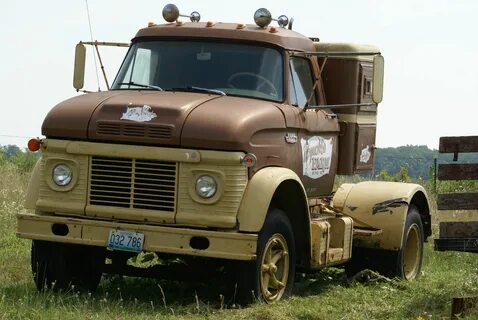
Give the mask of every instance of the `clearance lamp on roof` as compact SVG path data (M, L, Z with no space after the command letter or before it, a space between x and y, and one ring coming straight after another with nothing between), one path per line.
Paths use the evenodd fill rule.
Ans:
M262 28L266 28L272 21L277 21L278 25L282 28L284 28L288 25L289 25L289 29L291 29L293 20L291 17L289 24L289 19L287 16L283 15L280 16L276 19L272 18L272 16L269 10L265 8L259 8L254 14L254 20L256 24L257 25Z
M201 17L199 13L197 11L193 11L190 15L181 15L177 6L173 4L167 4L163 9L162 14L164 19L168 22L172 22L176 21L179 17L186 17L190 18L191 22L199 22Z

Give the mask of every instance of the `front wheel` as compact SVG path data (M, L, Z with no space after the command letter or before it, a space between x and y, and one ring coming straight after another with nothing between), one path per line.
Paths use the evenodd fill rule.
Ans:
M31 265L34 281L38 291L50 290L63 290L67 289L71 286L75 286L79 289L85 289L91 291L95 291L101 279L105 258L105 248L89 246L33 240L31 252Z
M294 281L295 271L295 244L293 231L289 220L284 212L278 209L271 209L268 214L263 227L259 234L257 246L257 258L255 262L249 263L242 267L239 273L239 278L237 283L241 300L248 302L253 298L255 298L266 303L273 303L291 294Z

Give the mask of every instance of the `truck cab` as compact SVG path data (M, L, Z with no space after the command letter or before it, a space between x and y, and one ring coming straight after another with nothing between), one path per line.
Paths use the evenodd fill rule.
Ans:
M393 257L377 266L396 275L413 280L420 272L424 240L430 233L428 201L424 189L419 185L370 182L343 185L333 192L336 174L350 175L373 168L377 104L382 100L383 59L376 47L345 44L325 44L286 28L289 21L282 16L277 27L269 25L272 19L266 8L255 13L256 24L199 22L196 14L191 14L191 22L180 22L176 6L168 5L163 12L167 24L151 24L137 33L109 91L84 94L62 102L52 109L43 122L41 144L42 156L34 170L28 191L26 207L35 211L18 215L18 236L32 239L32 269L37 288L64 288L72 284L96 288L104 272L122 273L127 267L124 259L143 251L182 257L198 257L241 263L237 276L240 290L248 297L252 290L261 301L274 302L291 293L296 268L307 271L350 262L354 245L362 249L362 260L380 254ZM83 84L84 42L77 45L75 88L81 91ZM121 262L105 267L105 256Z

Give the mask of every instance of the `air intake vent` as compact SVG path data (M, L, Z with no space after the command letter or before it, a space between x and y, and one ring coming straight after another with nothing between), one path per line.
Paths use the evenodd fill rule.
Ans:
M155 210L175 212L176 179L177 163L171 162L119 158L101 157L93 156L91 162L91 184L89 202L92 205L138 209Z
M97 134L105 136L118 136L122 135L125 136L146 137L160 139L171 139L172 135L173 125L152 125L129 123L119 123L104 121L98 121L97 124Z

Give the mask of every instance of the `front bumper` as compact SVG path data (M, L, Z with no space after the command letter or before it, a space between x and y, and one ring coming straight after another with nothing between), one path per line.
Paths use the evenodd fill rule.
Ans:
M71 243L106 247L107 238L111 229L116 229L140 232L144 234L144 251L216 258L235 260L256 260L256 252L257 234L249 234L233 232L212 231L186 228L145 225L143 224L124 223L87 219L25 213L17 214L17 236L23 238L56 242ZM193 237L202 237L208 239L209 245L206 249L201 250L192 248L190 242ZM53 225L64 225L68 231L66 235L58 235L53 232Z

